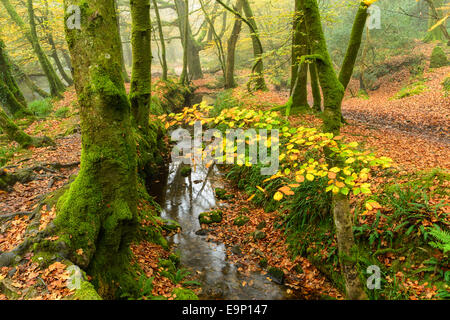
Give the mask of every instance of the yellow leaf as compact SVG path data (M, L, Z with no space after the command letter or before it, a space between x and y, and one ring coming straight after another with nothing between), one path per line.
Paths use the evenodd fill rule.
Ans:
M281 192L276 192L274 196L274 200L278 201L282 200L284 196L283 195Z

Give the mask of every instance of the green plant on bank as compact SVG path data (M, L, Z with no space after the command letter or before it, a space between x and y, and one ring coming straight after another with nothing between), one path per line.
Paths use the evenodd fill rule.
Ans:
M46 117L52 112L53 108L52 100L50 98L46 98L46 99L39 100L35 100L35 101L29 103L28 107L31 112L36 116L40 118L44 118Z
M445 96L446 98L450 93L450 77L446 77L444 81L442 83L443 88Z
M54 113L55 117L60 118L67 118L69 116L70 110L68 107L64 107L57 109Z
M418 81L416 82L411 84L401 89L393 98L394 99L401 99L412 96L421 94L427 90L427 86L424 83L424 81Z
M0 167L4 166L14 155L17 150L17 148L13 146L0 146Z

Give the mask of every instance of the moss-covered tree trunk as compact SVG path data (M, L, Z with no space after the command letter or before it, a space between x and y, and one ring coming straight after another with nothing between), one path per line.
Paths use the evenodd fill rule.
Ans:
M19 81L23 81L27 87L31 90L32 94L36 93L41 96L41 97L46 98L50 97L50 94L49 94L45 91L37 86L35 82L27 75L20 65L19 65L13 61L11 57L7 55L6 57L11 67L13 73L17 79Z
M58 212L55 224L62 240L66 242L70 251L69 258L90 274L99 293L105 298L115 298L121 291L134 292L136 283L129 265L130 261L130 253L129 244L135 234L137 223L137 179L136 148L132 125L130 107L124 85L120 52L121 43L116 18L114 0L93 1L75 0L64 0L65 12L70 5L80 6L81 12L81 30L73 29L66 29L66 37L72 59L75 86L79 100L82 137L82 150L80 171L76 179L58 203Z
M16 82L12 75L11 68L8 60L4 50L4 43L0 38L0 106L10 115L15 118L20 118L26 116L31 116L32 114L26 107L25 99Z
M310 44L311 54L308 58L315 61L318 69L318 75L324 98L324 113L323 117L324 125L324 131L339 135L341 124L341 106L344 95L345 87L339 80L332 65L322 27L320 14L317 2L316 0L304 0L303 6L307 27L307 31L310 38ZM357 251L352 228L352 217L347 196L340 194L333 194L332 204L334 220L338 242L340 264L343 276L345 280L347 295L348 299L366 299L367 297L362 284L358 268ZM353 60L354 52L347 52L346 57L346 68L353 70L354 65L349 62ZM350 41L349 50L358 52L359 47L352 45L361 41L352 37ZM338 160L329 155L328 160L330 165L335 166ZM342 73L344 81L349 77L347 72ZM361 7L353 24L358 25L358 17ZM352 33L362 35L362 31L357 32L354 27ZM360 5L364 11L368 9L367 8L362 2ZM329 154L329 149L324 151Z
M290 99L287 107L288 109L286 113L288 116L292 111L299 112L306 112L310 110L308 102L307 87L308 63L300 63L300 58L308 54L308 39L307 35L306 24L303 13L301 9L302 3L303 0L295 0L295 12L293 24L292 56L291 81L291 99Z
M306 26L302 10L301 9L301 4L302 0L295 0L295 8L293 22L292 50L291 73L291 95L293 91L297 80L299 65L299 60L302 56L307 54L307 41ZM301 81L300 85L303 89L303 105L306 105L307 101L306 93L307 71L307 67L304 63L301 67L301 72L300 77Z
M175 0L177 15L178 13L178 26L180 31L180 35L183 43L187 43L186 47L187 49L187 60L190 78L194 80L203 78L203 74L201 66L200 58L199 54L202 48L200 44L196 40L193 35L189 21L189 6L188 1L179 0ZM205 32L206 35L206 29Z
M318 113L322 111L321 107L322 101L321 93L318 79L316 63L314 62L309 64L309 68L311 80L311 86L313 98L313 110Z
M162 80L166 81L167 79L168 81L168 68L166 54L166 50L165 39L163 31L162 24L159 11L157 2L156 0L152 0L153 6L155 12L158 29L160 43L161 45L161 58L162 76Z
M65 87L57 75L45 53L39 43L36 32L34 18L34 14L32 0L27 0L27 7L29 15L30 21L29 27L27 27L22 19L12 5L9 0L1 0L1 1L11 18L19 27L24 34L27 39L31 44L37 56L42 69L46 75L52 95L57 96L64 91Z
M58 77L54 69L41 46L40 45L38 37L37 38L36 27L34 17L33 5L32 0L27 0L27 8L30 20L29 27L27 27L22 19L12 5L9 0L1 0L6 10L12 19L19 27L24 34L27 39L31 44L36 54L42 69L46 75L52 95L57 96L64 91L65 87L61 81Z
M254 56L256 63L252 71L253 71L252 78L250 83L254 83L254 90L267 90L267 88L264 77L264 67L262 55L263 55L263 48L260 39L257 26L252 9L248 0L243 0L243 10L248 22L251 26L251 35L253 46Z
M16 125L7 115L1 108L0 111L0 127L7 135L12 141L15 141L20 144L21 147L26 148L32 146L35 142L32 137L27 134Z
M237 85L234 75L235 65L235 57L236 47L242 27L242 20L235 16L235 20L232 31L227 43L227 56L225 76L225 89L235 88ZM242 13L242 4L243 6L242 0L237 0L234 10L237 12Z
M132 72L130 96L132 114L137 127L145 133L148 133L149 121L149 108L151 97L151 62L152 58L151 45L151 32L150 9L150 0L130 0L132 23L131 33L132 55Z
M181 1L175 1L179 17L180 31L183 49L183 60L182 71L180 77L180 83L183 85L187 85L189 81L188 80L188 76L189 44L188 36L189 34L188 30L189 24L188 19L181 19L180 16L188 16L188 0L184 1L183 5ZM182 9L185 11L181 14Z

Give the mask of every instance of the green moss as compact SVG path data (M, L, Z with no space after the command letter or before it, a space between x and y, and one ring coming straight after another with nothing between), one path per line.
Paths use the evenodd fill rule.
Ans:
M215 211L201 213L199 216L200 225L201 224L208 224L219 223L222 221L223 217L223 212L220 210L213 210Z
M412 96L421 94L422 93L427 90L427 86L425 85L423 81L419 81L401 89L394 97L394 99L401 99Z
M449 61L445 52L443 48L439 46L437 46L433 49L430 61L430 68L438 68L442 67L447 66L449 65Z
M173 290L173 294L176 295L175 301L176 300L199 300L198 296L191 290L190 289L182 288L176 288Z
M227 191L221 188L216 188L215 190L215 194L217 198L217 199L222 200L229 200L234 198L234 195L230 194L227 193Z
M443 80L442 85L445 93L445 97L446 95L447 97L450 92L450 77L446 77L444 81Z
M234 225L241 226L245 225L246 224L250 221L250 218L246 216L241 215L234 219Z
M89 282L85 281L83 281L81 285L81 288L75 291L75 293L72 297L73 300L102 300L102 299L95 289L93 285Z
M192 168L188 166L183 166L181 169L180 173L182 177L186 177L190 176L192 172Z

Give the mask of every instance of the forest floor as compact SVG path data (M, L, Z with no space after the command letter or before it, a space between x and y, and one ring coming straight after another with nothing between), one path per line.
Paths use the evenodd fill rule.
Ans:
M343 113L348 122L341 132L349 140L362 142L364 146L375 151L378 155L392 158L398 169L404 174L439 167L448 173L450 166L450 146L449 133L450 99L445 96L441 83L450 73L450 66L434 70L426 70L424 74L427 90L419 94L401 99L391 99L409 81L405 75L391 75L392 79L377 90L369 93L369 98L348 96L343 103ZM24 233L29 222L29 216L44 195L67 184L71 177L78 172L81 150L81 138L78 125L79 119L75 108L76 94L71 88L65 94L63 99L54 103L55 110L66 108L70 110L65 118L50 117L35 122L25 130L31 135L46 135L54 138L57 146L22 150L13 143L1 142L4 170L14 172L23 168L33 167L35 177L27 183L16 183L10 192L0 191L0 217L12 216L0 225L0 253L10 251L23 241ZM341 299L343 295L306 259L301 257L291 260L282 231L274 228L274 216L250 205L243 194L229 183L227 189L236 196L234 203L229 206L225 221L218 226L210 236L210 240L222 242L227 245L229 260L242 263L242 272L253 271L266 272L259 267L261 253L268 258L268 264L286 270L288 290L299 291L306 298L317 298L323 295ZM18 299L26 298L26 288L43 280L47 288L34 299L61 299L70 294L63 284L67 276L63 267L54 263L43 271L30 261L14 269L4 267L0 271L0 281L8 276L19 294ZM155 276L153 293L173 300L171 292L176 285L158 274L158 260L169 255L160 246L144 243L133 247L136 258L147 276ZM287 92L280 91L258 92L251 95L242 88L236 88L232 95L244 105L267 108L283 104L287 101ZM268 235L267 239L259 243L243 241L262 221L267 221L263 229ZM320 126L320 119L313 115L300 116L294 115L289 118L292 125L303 125ZM232 222L242 207L249 207L250 223L242 228L232 227ZM433 298L437 289L411 281L409 287L416 291L418 296ZM206 84L216 79L207 78L195 83L203 94L217 94L218 90L208 89ZM44 207L41 222L46 225L55 217L54 207ZM236 243L241 243L239 254L231 252ZM300 266L303 273L290 272ZM0 294L0 299L6 299L5 295ZM252 283L241 283L244 287Z

